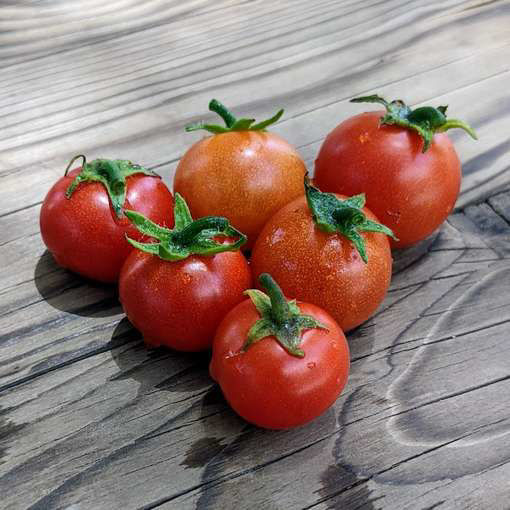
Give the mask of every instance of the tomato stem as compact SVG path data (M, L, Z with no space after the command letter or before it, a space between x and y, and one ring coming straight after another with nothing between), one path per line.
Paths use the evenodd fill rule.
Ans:
M291 355L301 358L306 355L300 346L303 331L307 329L327 329L324 325L311 316L302 314L295 300L289 301L285 298L281 289L272 277L266 273L262 273L259 277L259 282L267 291L269 295L253 288L244 292L250 297L261 318L253 324L248 333L247 338L243 346L244 351L250 348L254 343L271 336Z
M218 217L210 216L201 218L189 224L180 231L174 233L174 240L184 245L188 245L193 242L197 234L205 230L214 230L218 232L222 232L227 227L229 223L227 219L223 217Z
M164 260L172 261L183 260L193 254L209 256L226 251L237 251L247 241L247 237L231 225L226 218L210 216L193 221L188 207L184 199L179 193L175 193L174 218L174 228L170 229L156 224L136 211L125 210L125 214L141 234L154 238L157 242L143 243L127 238L130 243L139 250L158 256ZM230 243L223 240L217 240L218 237L229 238L238 238Z
M397 239L391 230L386 226L371 220L368 220L362 210L365 203L365 195L363 194L353 196L347 199L343 200L331 193L325 193L312 186L307 176L305 176L304 186L308 205L315 223L318 228L328 233L339 233L343 235L352 242L364 262L368 262L366 251L365 241L360 232L378 232L389 236L396 240Z
M448 106L440 106L436 107L426 106L420 107L413 110L401 100L396 100L389 102L380 96L376 95L358 97L350 100L351 102L358 103L365 102L382 104L386 109L386 114L381 118L380 125L396 125L413 130L421 136L424 142L422 152L426 152L432 142L435 133L442 132L454 128L460 128L467 132L474 139L478 139L475 131L465 122L455 119L447 119L446 114Z
M67 166L65 171L64 176L68 176L67 175L71 167L77 159L82 159L82 169L86 164L86 159L85 155L80 154L73 157Z
M223 119L225 126L205 123L201 121L187 125L185 130L189 132L203 129L214 134L220 134L235 131L263 131L269 126L273 124L279 120L285 111L281 108L277 113L268 119L255 124L255 119L247 118L243 118L237 119L228 108L216 99L212 99L209 104L209 110L218 114Z
M271 302L272 312L272 316L277 323L281 325L290 318L290 309L287 301L281 289L274 279L267 273L262 273L259 277L259 281L263 288L266 290Z
M209 104L209 110L218 114L224 121L226 126L229 128L234 125L237 120L235 116L230 112L226 106L216 99L212 99Z
M97 159L87 164L85 155L77 155L71 161L67 167L65 172L65 176L76 159L83 158L82 170L77 174L72 182L66 190L66 198L70 199L76 189L81 183L94 181L99 182L104 186L108 194L113 209L117 217L122 217L123 209L126 193L126 178L135 174L144 174L148 176L159 178L159 175L152 171L126 160L119 160Z

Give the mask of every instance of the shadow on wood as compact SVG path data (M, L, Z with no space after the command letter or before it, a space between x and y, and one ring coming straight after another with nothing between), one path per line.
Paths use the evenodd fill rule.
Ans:
M34 282L41 297L49 304L59 310L81 316L94 317L107 317L115 315L121 312L121 306L118 300L117 286L98 283L84 278L57 265L50 252L46 250L39 259L36 265L34 275Z
M119 369L118 373L109 380L118 381L128 379L133 379L139 383L138 396L150 393L162 391L181 393L195 392L210 387L212 383L208 375L209 353L185 353L163 348L153 349L148 349L143 342L136 342L128 350L112 351L112 359ZM141 340L141 334L131 324L128 319L124 318L119 323L112 334L112 340L127 336Z

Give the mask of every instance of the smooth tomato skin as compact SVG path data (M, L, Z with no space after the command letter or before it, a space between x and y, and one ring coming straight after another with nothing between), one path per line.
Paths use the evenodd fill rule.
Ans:
M328 135L319 152L315 165L314 181L322 191L338 193L350 196L361 193L366 193L367 205L381 222L393 230L399 241L390 241L393 247L402 248L410 246L426 238L438 228L453 209L460 190L461 178L461 164L452 142L445 133L436 134L428 150L422 154L423 141L417 133L401 127L378 124L385 112L375 111L354 116L341 123Z
M257 342L242 353L242 348L250 328L260 317L251 300L245 300L230 311L221 323L214 339L210 373L212 378L218 382L226 399L234 410L247 421L261 427L271 429L285 429L300 426L319 416L333 404L346 384L349 371L349 350L345 336L333 318L323 310L311 304L298 303L301 312L313 316L329 329L313 329L304 331L301 346L305 353L305 358L298 358L287 353L274 337L267 337Z
M165 346L180 351L198 351L210 348L217 327L226 313L245 298L243 292L251 286L251 273L246 259L241 252L223 252L210 257L193 255L181 261L166 261L156 256L134 249L124 264L119 281L119 298L129 320L142 334L147 345L153 347Z
M304 163L294 148L286 141L274 133L254 131L239 131L210 136L196 143L188 150L180 161L176 171L174 182L174 190L182 195L188 203L193 217L199 217L211 215L227 217L234 226L248 236L248 242L242 249L250 249L264 224L276 211L303 193L303 179L306 171Z
M116 282L123 264L133 247L126 241L125 234L136 240L143 240L143 236L134 228L126 217L118 219L111 206L108 194L100 182L84 182L79 184L69 200L64 193L81 169L78 168L58 180L49 191L43 203L40 215L40 228L43 241L59 265L80 274L85 277L104 282ZM126 179L127 188L125 208L138 211L158 224L169 227L173 227L173 196L160 178L147 176L143 174L135 174Z
M306 302L311 302L329 312L338 323L343 331L349 331L367 320L375 311L386 295L390 283L392 268L391 250L387 237L382 233L363 232L368 260L366 265L351 242L341 234L323 232L315 225L304 196L286 206L273 216L265 226L258 239L252 252L251 266L255 282L261 273L267 272L278 282L286 296ZM367 218L375 221L379 220L365 207L363 211ZM340 199L346 197L337 195Z

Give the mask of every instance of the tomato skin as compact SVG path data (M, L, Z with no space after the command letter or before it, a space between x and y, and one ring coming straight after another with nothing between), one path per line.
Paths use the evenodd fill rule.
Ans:
M330 313L343 331L349 331L367 320L375 311L384 298L390 283L392 267L391 251L387 236L381 233L363 232L368 260L366 265L351 242L341 234L323 232L315 224L305 198L301 197L286 206L273 216L265 226L258 239L252 252L251 266L254 279L264 272L271 274L281 287L286 296L306 302L312 302ZM379 220L365 207L362 212L372 221ZM337 195L340 199L347 197Z
M299 358L288 354L273 336L267 337L253 344L245 352L241 352L250 327L261 317L249 298L236 306L222 321L215 336L210 371L211 377L218 382L226 399L234 410L247 421L261 427L272 429L285 429L303 425L326 411L335 401L346 384L349 370L349 351L345 336L333 318L323 310L311 304L298 303L301 312L314 317L326 326L328 330L318 329L304 330L301 347L305 352L305 358Z
M262 131L235 131L207 137L196 143L185 153L177 168L174 181L174 190L184 197L190 208L193 218L211 215L227 217L234 226L248 236L248 242L243 249L250 249L267 219L284 205L303 194L303 179L306 171L304 163L294 148L287 142L276 134Z
M133 248L125 239L126 234L133 239L142 241L143 237L131 224L127 218L117 218L111 206L107 191L100 182L81 182L68 200L64 193L82 168L77 168L58 180L48 192L42 206L40 216L40 228L43 241L59 265L80 274L85 277L104 282L116 282L124 262ZM126 178L127 190L125 204L125 208L136 210L159 224L169 227L173 227L173 196L160 178L139 174L135 174Z
M243 292L251 286L251 275L247 261L241 252L223 252L210 257L192 255L181 261L166 261L158 257L135 249L126 260L119 279L119 298L129 320L143 334L145 343L151 347L164 346L183 351L198 351L208 349L211 345L216 328L226 313L244 299Z
M453 144L445 133L436 133L428 150L422 154L423 140L416 132L397 126L378 124L385 112L375 111L354 116L341 123L328 135L319 152L315 165L314 181L322 191L353 195L365 192L368 206L384 225L392 229L399 241L390 240L393 247L402 248L410 246L429 236L440 226L452 210L460 190L461 176L461 165Z

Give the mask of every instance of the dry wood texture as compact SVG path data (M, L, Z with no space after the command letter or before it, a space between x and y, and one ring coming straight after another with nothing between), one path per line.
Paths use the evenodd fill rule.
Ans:
M67 2L0 1L0 117L0 264L0 507L11 509L337 509L510 509L510 202L509 151L510 1L404 0L289 1L131 0ZM144 349L138 333L123 319L114 288L91 284L58 268L44 248L38 232L38 213L45 194L72 154L130 158L160 171L169 182L184 148L202 135L183 133L185 123L203 118L210 97L222 99L237 112L262 118L283 106L287 113L274 129L297 146L311 168L321 140L339 121L360 108L347 102L354 95L376 91L389 97L403 97L411 103L450 104L451 111L476 127L481 140L475 143L461 133L452 133L463 162L464 180L458 209L435 238L398 257L390 294L375 317L349 336L353 360L350 384L335 406L317 421L293 432L266 432L247 425L230 411L207 375L207 358Z

